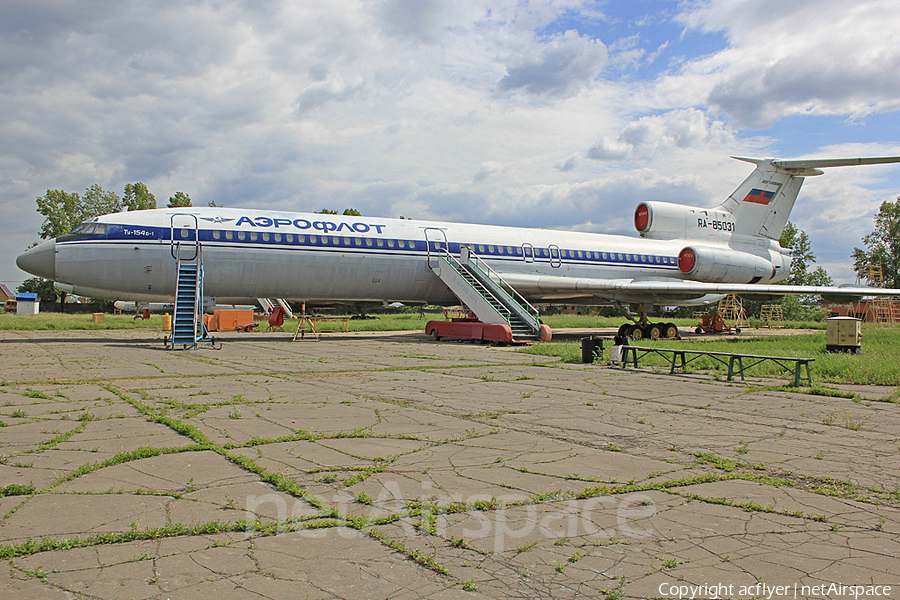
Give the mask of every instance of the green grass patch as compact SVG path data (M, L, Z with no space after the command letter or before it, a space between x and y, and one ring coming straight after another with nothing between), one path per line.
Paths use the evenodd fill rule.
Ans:
M0 497L17 496L30 495L36 493L36 488L30 485L10 484L0 489Z
M831 383L898 386L900 382L900 328L864 327L862 348L858 354L828 353L825 349L825 331L817 331L799 335L738 337L724 339L679 341L673 340L641 340L634 345L665 348L680 347L709 351L772 356L814 358L809 367L814 384ZM565 362L581 362L580 342L537 344L519 350L531 354L558 356ZM753 377L793 378L788 370L769 360L747 369L746 375ZM727 372L727 366L710 358L700 357L688 364L687 372L711 372L723 377ZM649 353L639 359L640 366L671 367L671 359Z
M0 561L50 551L57 551L101 545L123 543L144 540L151 540L192 535L209 535L232 532L239 532L247 530L247 524L244 520L233 523L210 522L191 526L186 526L178 523L160 528L144 530L133 530L125 532L114 532L94 534L86 538L46 539L39 541L29 540L21 544L13 545L0 545Z
M19 315L3 312L0 316L0 330L86 330L131 329L161 330L162 314L153 314L149 320L134 319L132 314L105 314L104 323L94 323L90 314L42 313L38 315ZM423 330L429 320L444 320L443 313L435 311L420 315L415 311L402 313L371 315L377 318L365 319L350 319L349 331L376 331ZM570 328L601 328L618 327L624 320L620 317L599 317L587 315L544 315L541 320L553 329ZM786 328L824 329L825 322L786 322ZM316 326L318 331L336 331L344 327L341 320L317 322ZM693 329L698 322L694 319L654 319L654 321L674 322L680 329ZM284 327L285 331L296 331L296 321L288 319Z
M105 315L104 323L93 323L92 314L43 313L36 315L19 315L8 313L0 314L0 330L104 330L130 330L135 329L160 330L162 325L162 315L153 315L150 320L133 319L133 315Z
M44 491L47 491L60 485L103 468L125 463L169 454L198 451L205 448L198 445L192 445L183 447L163 448L141 447L134 450L118 453L112 457L103 461L96 463L82 465L67 475L62 477Z
M370 528L361 530L366 534L424 567L429 569L436 573L443 575L450 575L449 569L436 561L433 555L424 554L415 548L409 548L399 540L386 536L383 532Z

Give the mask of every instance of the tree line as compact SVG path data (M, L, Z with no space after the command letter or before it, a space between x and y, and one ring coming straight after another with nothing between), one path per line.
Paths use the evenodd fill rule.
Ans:
M39 234L42 239L50 239L67 233L80 223L102 215L116 212L152 209L157 208L157 200L144 183L127 184L124 189L124 195L120 198L115 192L105 191L97 184L90 185L83 194L66 192L62 190L48 190L44 196L36 198L37 211L45 217ZM169 198L167 207L191 207L192 203L190 196L180 191Z

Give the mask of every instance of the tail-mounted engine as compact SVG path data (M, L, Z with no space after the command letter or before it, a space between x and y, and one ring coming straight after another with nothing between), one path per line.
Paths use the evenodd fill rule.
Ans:
M679 239L692 239L711 240L722 242L734 233L736 224L734 215L726 211L706 209L671 203L648 201L639 204L636 208L634 216L634 224L637 231L645 238L662 240Z
M694 281L722 283L746 283L753 284L761 282L771 283L783 280L790 272L790 258L778 252L770 251L768 258L759 255L730 248L710 247L691 245L682 249L678 256L678 269Z

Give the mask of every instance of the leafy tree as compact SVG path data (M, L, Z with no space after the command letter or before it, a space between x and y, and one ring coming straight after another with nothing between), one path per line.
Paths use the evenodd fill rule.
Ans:
M833 285L833 280L821 266L817 267L810 273L810 269L817 259L812 251L809 236L789 221L783 231L779 241L780 245L784 248L792 250L792 262L790 275L784 281L784 285L811 285L828 286Z
M53 238L66 233L83 221L105 214L117 212L122 209L122 202L114 192L105 192L98 184L94 184L85 190L84 196L59 190L48 190L44 196L36 198L38 212L45 216L40 232L40 238L45 239Z
M833 285L833 280L821 266L817 266L814 270L810 271L815 262L816 258L812 250L808 234L789 221L783 231L779 241L781 247L792 250L792 262L790 275L782 283L786 285L809 285L828 286ZM819 321L825 316L825 312L819 305L819 298L812 296L785 296L780 301L785 319L804 321Z
M139 182L134 184L126 184L122 201L123 206L130 211L153 209L157 208L157 204L155 196L150 192L144 183Z
M86 189L82 201L84 206L85 218L92 218L96 216L118 212L123 208L121 200L115 192L106 192L97 184L93 184Z
M57 301L57 296L60 292L53 286L53 282L51 281L36 277L33 277L26 280L17 287L17 293L37 293L41 303L52 303Z
M315 211L314 215L315 214L321 214L336 215L341 214L345 216L361 216L361 213L356 209L352 208L348 208L344 209L343 213L338 213L338 211L325 208L323 208L319 211Z
M884 286L890 288L900 288L900 196L895 202L886 201L882 203L878 213L874 216L876 230L862 238L866 250L857 247L853 249L852 256L854 263L854 270L861 279L866 278L869 265L880 265L882 270Z
M180 207L191 207L192 205L191 199L189 195L180 191L176 192L174 196L170 197L168 202L167 207L171 208Z
M78 193L70 193L60 190L48 190L44 196L36 198L37 211L45 217L39 234L42 239L54 238L69 232L73 228L84 220L84 206Z

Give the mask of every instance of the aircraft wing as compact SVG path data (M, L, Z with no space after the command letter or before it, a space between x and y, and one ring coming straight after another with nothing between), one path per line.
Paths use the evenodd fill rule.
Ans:
M708 295L738 294L745 295L821 295L832 297L887 296L900 296L900 289L875 288L866 286L804 286L708 283L684 280L646 279L609 279L557 276L547 276L511 273L501 273L502 278L523 295L545 298L573 298L589 296L606 300L628 302L676 303L691 300L698 300Z

